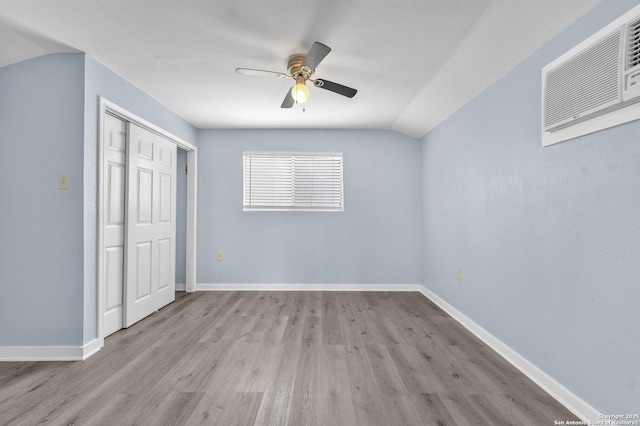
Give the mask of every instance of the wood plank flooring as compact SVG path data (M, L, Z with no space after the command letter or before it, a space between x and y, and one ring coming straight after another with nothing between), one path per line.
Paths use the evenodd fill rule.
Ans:
M177 301L137 324L106 339L105 347L85 362L0 362L0 425L403 425L552 425L555 420L578 419L422 295L409 292L202 292L194 294L177 293Z

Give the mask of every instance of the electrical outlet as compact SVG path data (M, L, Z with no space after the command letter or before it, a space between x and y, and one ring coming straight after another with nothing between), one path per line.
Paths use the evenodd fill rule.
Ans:
M457 280L461 280L461 268L457 267L456 269L455 267L455 279Z
M216 254L217 261L223 261L224 257L224 255L223 251L218 251Z

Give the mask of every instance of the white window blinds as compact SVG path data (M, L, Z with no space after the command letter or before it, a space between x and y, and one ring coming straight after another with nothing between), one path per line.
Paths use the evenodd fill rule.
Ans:
M343 211L343 153L295 153L273 152L244 152L243 157L243 210L308 210Z

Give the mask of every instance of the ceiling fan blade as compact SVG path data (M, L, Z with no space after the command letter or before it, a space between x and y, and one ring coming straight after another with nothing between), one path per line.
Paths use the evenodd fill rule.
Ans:
M288 89L287 94L281 106L281 108L291 108L294 104L295 102L293 96L292 98L291 89L292 88Z
M308 52L301 66L306 66L310 67L313 72L319 63L324 59L331 50L328 46L316 41L311 47Z
M319 79L315 80L322 83L316 86L350 98L353 98L357 92L357 90L340 84L325 80Z
M288 75L283 73L271 71L254 69L242 68L236 68L236 73L244 75L255 76L273 76L281 78L288 78Z

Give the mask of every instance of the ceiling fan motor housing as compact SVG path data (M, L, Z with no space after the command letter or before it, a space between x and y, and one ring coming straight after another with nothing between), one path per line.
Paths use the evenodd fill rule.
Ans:
M299 75L302 75L307 77L311 75L313 71L310 67L301 65L305 59L305 55L296 54L298 55L293 55L289 57L288 62L288 68L289 74L295 77Z

